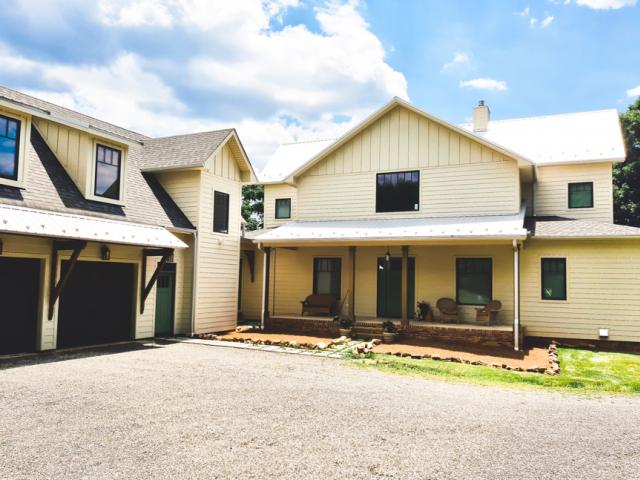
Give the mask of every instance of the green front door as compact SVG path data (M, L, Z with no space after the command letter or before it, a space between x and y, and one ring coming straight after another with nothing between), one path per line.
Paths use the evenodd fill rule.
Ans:
M388 263L383 256L377 260L377 313L378 317L399 318L402 316L402 297L401 293L402 283L402 258L391 258ZM409 272L407 299L407 309L409 318L413 318L414 311L415 295L414 291L415 279L415 259L410 256L408 264Z
M167 336L173 333L174 308L175 286L175 271L165 271L160 272L157 280L156 289L156 301L155 324L155 336Z

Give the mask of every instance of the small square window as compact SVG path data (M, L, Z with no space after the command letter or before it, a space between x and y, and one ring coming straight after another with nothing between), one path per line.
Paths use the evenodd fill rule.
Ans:
M20 121L16 119L11 118L0 115L0 178L11 180L18 180L19 145L20 125Z
M568 189L569 203L569 208L593 208L593 182L581 182L579 183L569 183Z
M541 296L543 300L566 300L566 258L541 258L541 280L542 292Z
M275 208L275 219L287 219L291 218L291 198L286 198L284 199L276 199Z
M96 154L95 181L94 194L98 196L115 200L120 200L121 168L121 151L113 148L98 144Z
M228 233L229 229L229 194L217 191L214 191L214 207L213 230L218 233Z

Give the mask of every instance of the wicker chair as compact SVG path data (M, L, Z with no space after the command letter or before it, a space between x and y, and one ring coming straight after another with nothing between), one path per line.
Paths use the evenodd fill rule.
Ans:
M440 298L436 303L436 307L440 312L445 322L459 323L458 310L458 306L454 299L448 298Z
M495 324L498 313L502 306L501 302L497 300L491 300L487 305L482 308L476 308L476 319L477 323L485 325L490 325Z

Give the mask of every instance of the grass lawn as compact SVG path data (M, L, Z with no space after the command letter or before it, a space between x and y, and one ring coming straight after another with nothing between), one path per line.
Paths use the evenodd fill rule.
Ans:
M561 372L558 376L515 372L497 368L445 362L427 359L421 360L384 355L370 355L366 358L357 358L353 360L355 365L362 368L372 368L386 372L437 379L492 385L508 385L533 387L585 393L640 393L640 355L591 351L578 349L558 348Z

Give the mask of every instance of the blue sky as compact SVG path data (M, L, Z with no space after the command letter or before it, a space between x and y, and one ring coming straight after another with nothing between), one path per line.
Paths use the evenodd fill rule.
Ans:
M302 139L336 137L396 95L451 122L464 122L479 99L487 100L494 119L610 108L624 110L640 93L640 7L635 0L473 0L391 0L247 0L223 1L201 0L15 0L14 5L0 10L0 83L153 136L176 134L232 126L236 127L255 164L260 168L279 144Z

